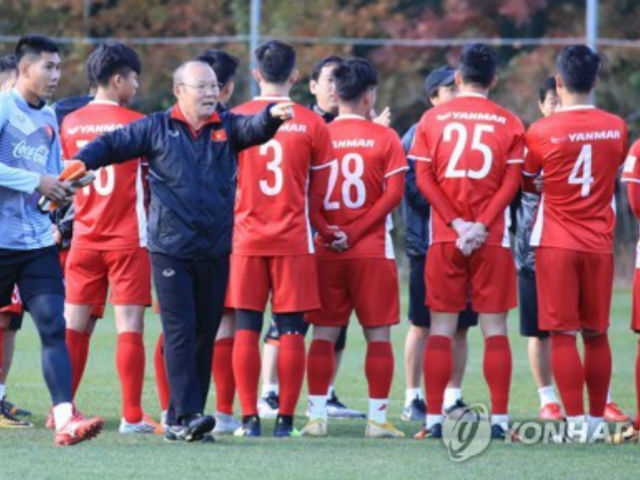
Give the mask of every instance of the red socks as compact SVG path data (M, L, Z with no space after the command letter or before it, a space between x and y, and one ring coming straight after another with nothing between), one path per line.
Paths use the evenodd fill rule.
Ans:
M576 337L572 335L553 333L551 335L551 362L553 375L564 406L565 410L567 416L579 416L584 415L584 406L583 395L585 380L585 374L576 344Z
M124 332L117 335L116 358L116 364L122 387L122 414L124 419L129 423L137 423L141 421L143 414L141 406L141 400L144 377L145 365L145 353L142 334L137 332Z
M373 341L368 343L365 362L365 372L368 383L369 398L374 399L388 399L392 383L394 367L394 357L392 347L390 342Z
M589 400L589 414L594 417L603 417L611 376L612 364L611 351L607 334L602 334L597 336L584 339L584 365L585 379L587 387Z
M326 395L328 391L335 366L335 347L333 342L327 340L317 339L311 342L307 359L307 371L308 393L315 396Z
M76 393L83 375L85 369L88 356L90 333L88 332L79 332L79 331L67 328L66 331L66 343L71 363L72 371L72 397L75 398Z
M278 356L279 402L279 415L294 415L295 410L300 394L304 378L305 366L305 349L304 336L300 334L287 334L280 335L280 346Z
M170 391L163 350L164 342L164 337L162 332L157 341L154 354L154 365L156 385L160 405L162 412L167 411L169 405Z
M257 405L258 387L261 365L261 361L259 349L259 332L241 329L236 331L232 357L233 373L236 383L243 416L257 415ZM282 349L280 353L280 358L282 358ZM282 376L280 380L282 386Z
M452 368L452 340L446 336L436 335L429 335L424 354L424 381L426 393L427 406L428 414L438 415L442 415L442 406L445 388L450 379Z
M484 375L490 390L491 402L491 412L495 415L506 415L508 411L509 395L512 371L512 359L509 341L507 336L501 335L496 335L485 338L485 346L483 368Z
M233 415L233 403L235 392L235 383L232 365L232 361L234 338L230 337L215 341L214 348L214 353L212 363L212 370L216 393L216 411L229 415Z

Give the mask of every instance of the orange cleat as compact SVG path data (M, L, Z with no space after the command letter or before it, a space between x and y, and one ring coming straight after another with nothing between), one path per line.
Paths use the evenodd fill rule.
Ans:
M155 427L153 434L158 435L164 435L164 427L159 423L154 420L150 414L144 413L143 416L143 421L146 423Z
M630 422L633 420L621 410L615 402L611 402L606 404L604 414L604 418L605 422L620 423Z
M539 414L539 418L544 421L561 421L564 419L560 404L556 402L552 402L547 404L546 404L540 409Z
M53 411L53 407L50 407L50 409L47 415L46 421L45 424L45 428L51 430L55 429L55 421ZM83 416L76 408L74 403L73 406L72 415L78 417L83 418Z
M86 419L79 415L73 415L62 428L56 429L53 443L57 446L65 446L77 444L77 443L94 438L100 433L104 425L104 420L99 417L95 417Z

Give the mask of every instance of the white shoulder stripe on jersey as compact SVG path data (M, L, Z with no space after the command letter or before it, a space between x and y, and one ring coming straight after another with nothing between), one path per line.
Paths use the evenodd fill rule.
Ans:
M536 177L540 174L538 173L531 173L524 170L522 171L522 175L529 177Z
M431 158L426 157L422 157L413 155L409 155L408 158L413 160L420 161L430 162L432 161Z
M384 178L387 178L397 173L409 170L409 168L408 166L405 166L398 168L389 172L384 175Z
M330 161L319 165L312 166L311 165L310 170L319 170L330 167L335 161L336 163L337 159L334 159Z
M630 182L633 183L639 183L640 185L640 179L630 178L621 178L620 181L624 183Z
M524 163L524 159L510 159L505 162L508 164L515 164Z

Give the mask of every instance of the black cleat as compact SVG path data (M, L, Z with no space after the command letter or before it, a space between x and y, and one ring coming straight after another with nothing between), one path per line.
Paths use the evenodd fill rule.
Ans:
M210 433L215 428L215 421L214 417L209 415L196 414L187 417L183 419L183 423L186 427L185 440L189 442L202 440L205 435Z
M20 408L14 404L6 400L6 398L0 401L0 408L9 413L15 416L31 416L32 412L25 409Z
M256 415L252 415L243 417L242 422L242 426L235 430L233 435L237 437L261 437L261 429L260 418Z
M442 423L435 423L428 430L424 424L420 431L414 434L413 438L418 440L431 439L442 439Z
M479 416L476 412L472 411L466 403L463 400L459 399L455 403L443 411L448 418L455 420L463 420L469 422L475 422L480 420Z
M278 415L275 424L273 433L274 437L296 437L301 436L299 432L295 429L293 423L293 416L289 415Z
M330 396L327 400L327 414L329 418L338 419L366 418L366 414L365 413L348 407L340 401L334 391L333 391Z
M164 437L165 435L165 440L169 442L173 442L184 441L186 437L186 427L183 425L166 425L165 430Z
M426 404L424 400L416 396L411 402L410 404L403 408L401 416L401 420L406 421L415 421L417 420L424 421L426 414Z

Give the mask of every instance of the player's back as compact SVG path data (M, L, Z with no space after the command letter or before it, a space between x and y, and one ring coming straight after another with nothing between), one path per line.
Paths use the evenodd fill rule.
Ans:
M75 218L74 229L74 245L86 248L111 249L132 248L146 245L146 219L141 161L131 161L102 168L97 171L95 181L90 185L81 189L74 199ZM118 105L114 102L92 101L87 105L66 116L61 126L61 135L64 157L71 160L82 147L103 133L115 130L144 117L139 113Z
M293 255L313 253L312 233L308 217L308 195L309 172L312 165L325 163L335 158L330 144L328 132L322 118L307 108L294 103L294 118L284 123L273 138L264 144L244 150L239 154L238 169L238 186L236 197L233 243L233 253L248 255ZM235 108L234 113L248 115L257 113L271 103L289 99L285 97L258 97Z
M613 198L617 173L626 155L627 128L623 120L617 116L591 106L578 106L565 108L533 124L527 133L526 138L529 151L525 167L525 174L540 167L543 173L543 194L531 241L532 245L548 246L598 252L610 252L612 248L615 217Z
M354 115L340 115L329 126L329 132L336 155L336 159L318 168L316 173L324 176L322 180L327 187L323 203L323 214L330 225L349 225L367 213L380 198L384 192L386 179L395 174L403 174L408 168L405 155L398 135L391 129ZM319 253L325 255L334 256L338 255L342 258L365 257L393 257L393 248L387 227L388 220L382 219L368 234L345 252L338 254L326 248L322 248Z
M437 182L462 217L467 220L475 220L487 207L503 182L508 165L523 163L524 149L524 128L519 118L509 111L480 94L463 94L426 112L420 122L417 134L424 137L415 141L411 151L413 159L431 161ZM456 233L445 224L439 215L434 215L433 241L456 241ZM489 243L504 243L507 222L505 214L489 226ZM425 149L429 156L421 159L413 155L416 145L426 141Z

